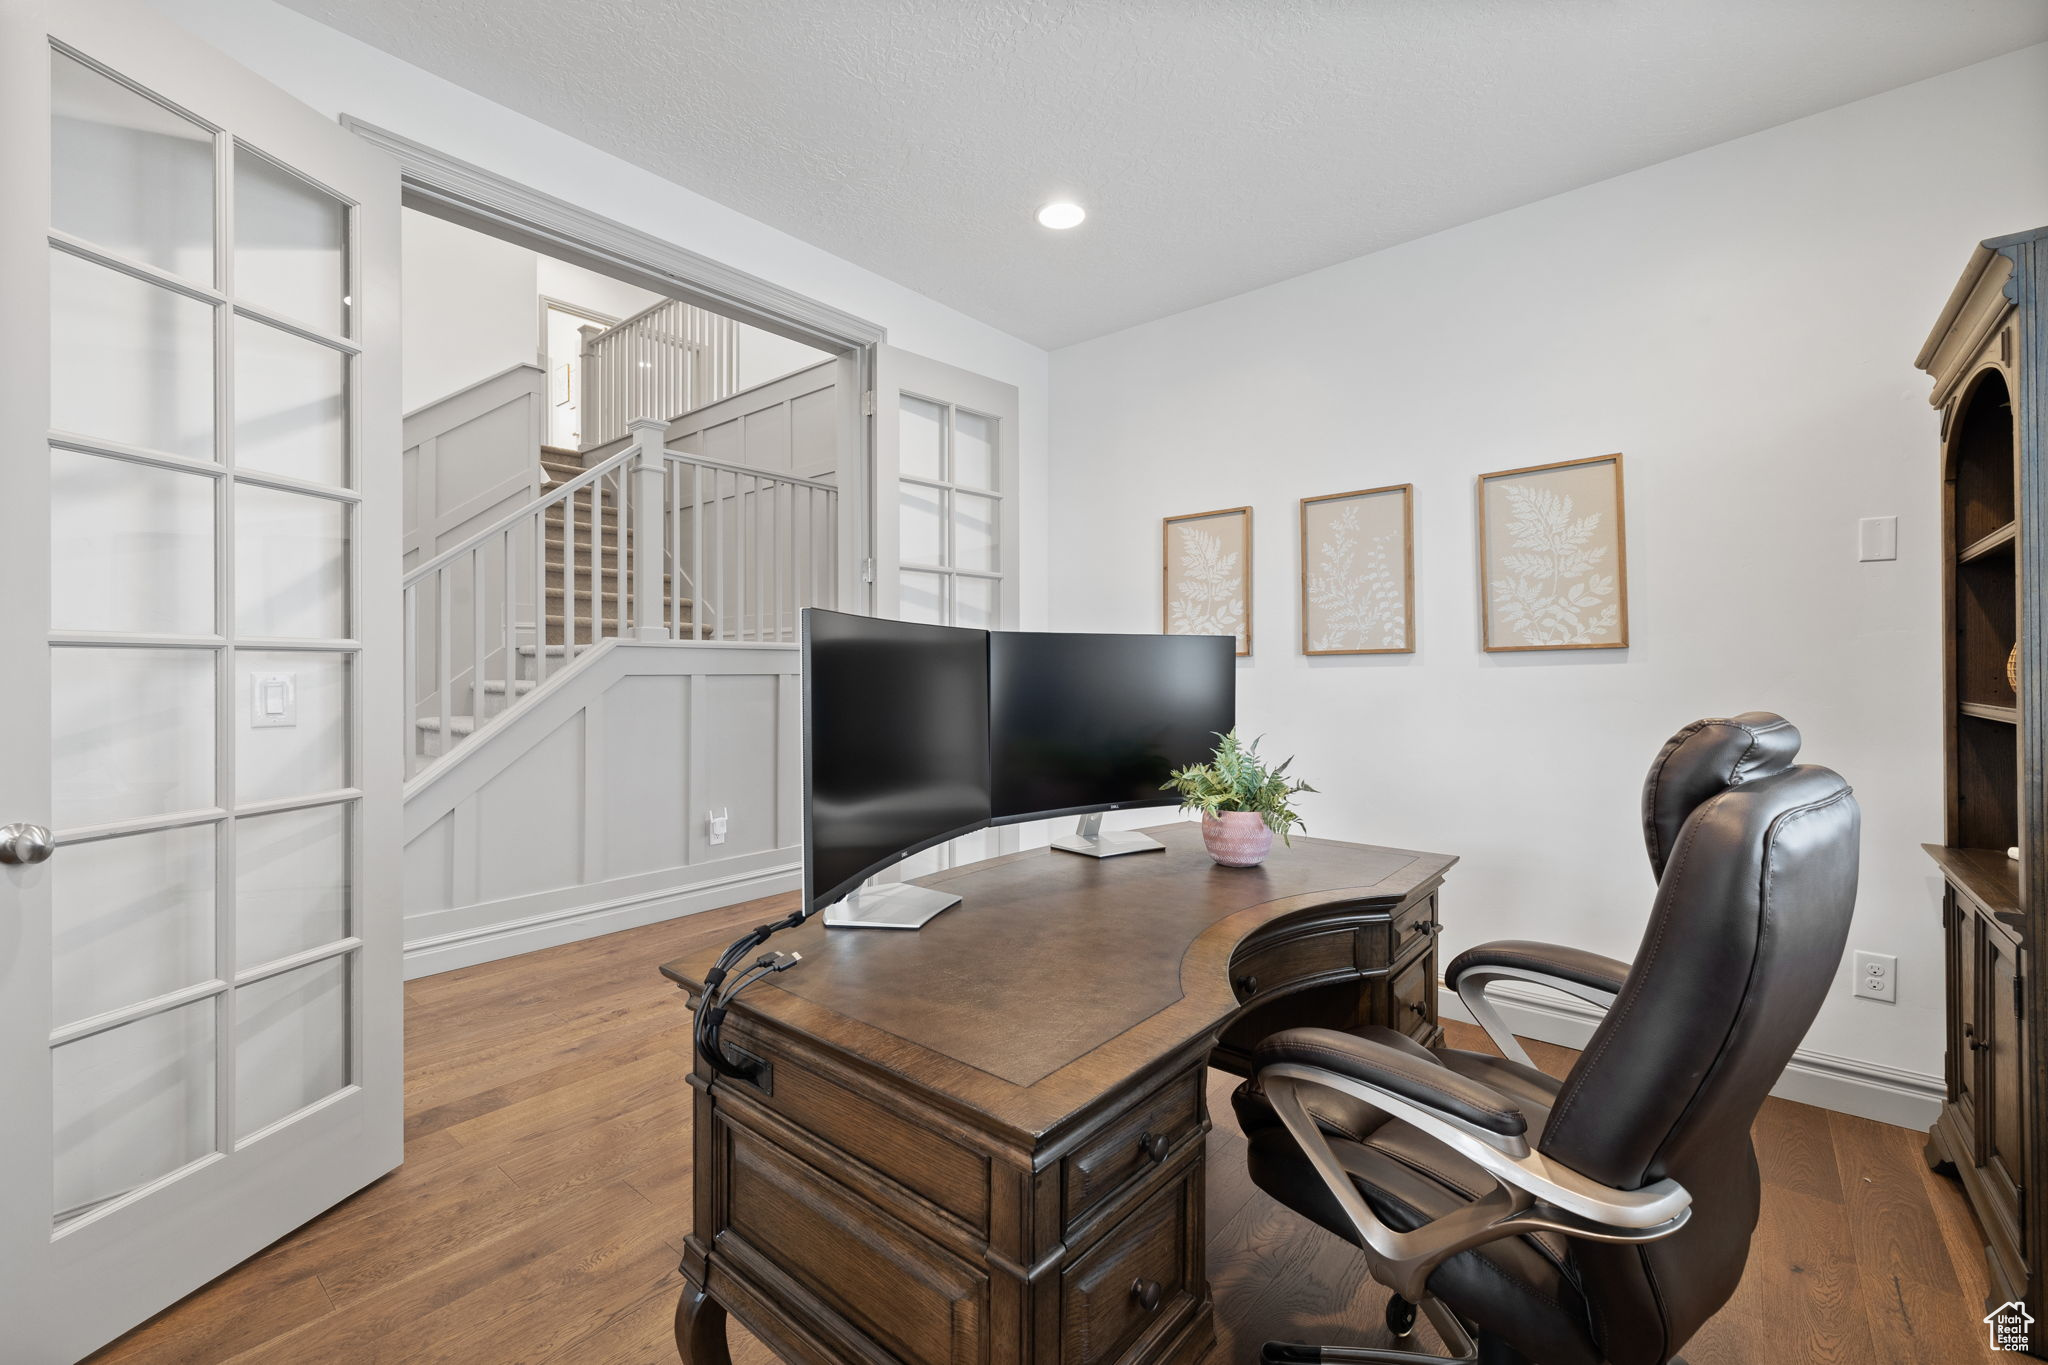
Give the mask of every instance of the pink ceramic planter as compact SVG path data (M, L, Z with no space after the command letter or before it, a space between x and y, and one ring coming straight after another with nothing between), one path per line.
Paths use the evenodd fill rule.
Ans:
M1214 816L1205 815L1202 824L1205 847L1214 861L1225 866L1246 867L1258 865L1269 855L1274 835L1257 813L1233 811Z

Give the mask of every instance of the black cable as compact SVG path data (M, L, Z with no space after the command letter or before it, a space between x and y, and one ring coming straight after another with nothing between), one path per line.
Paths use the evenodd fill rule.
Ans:
M758 1063L736 1060L726 1054L719 1037L728 1002L759 977L794 966L800 955L767 954L742 973L729 989L726 984L744 959L776 932L802 924L809 915L801 907L782 920L759 925L733 942L706 976L692 1035L697 1052L717 1074L736 1079L751 1079L761 1070ZM770 956L778 960L776 965L764 965Z

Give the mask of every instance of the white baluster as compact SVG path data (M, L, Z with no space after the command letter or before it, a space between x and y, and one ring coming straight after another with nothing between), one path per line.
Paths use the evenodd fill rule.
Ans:
M470 604L472 657L470 689L473 727L481 727L485 714L484 697L485 671L485 618L486 598L483 567L483 546L479 545L471 551L470 564L472 599Z
M437 575L436 664L436 681L439 710L441 752L445 755L451 749L452 727L452 564L442 566Z

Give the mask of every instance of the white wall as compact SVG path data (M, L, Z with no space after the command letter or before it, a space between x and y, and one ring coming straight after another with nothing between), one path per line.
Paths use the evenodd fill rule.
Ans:
M347 112L519 181L884 326L892 344L1017 386L1020 394L1021 528L1027 546L1044 543L1047 488L1048 358L1044 351L715 202L719 186L683 188L266 0L150 0L150 6L326 115ZM1020 579L1020 603L1025 624L1044 624L1046 605L1044 567L1034 554Z
M1851 999L1844 971L1806 1045L1813 1051L1932 1075L1941 1070L1938 880L1918 843L1942 838L1937 428L1912 359L1976 240L2048 221L2048 46L2038 47L1255 292L1054 353L1052 624L1064 629L1157 629L1161 515L1254 505L1256 656L1241 665L1240 721L1324 792L1303 802L1312 833L1459 853L1443 902L1446 954L1489 938L1526 935L1632 957L1652 892L1636 814L1640 778L1663 739L1691 718L1752 708L1781 710L1804 730L1807 757L1846 774L1865 807L1863 883L1851 945L1900 955L1898 1005ZM1478 644L1472 480L1480 471L1625 451L1633 647L1625 652L1483 655ZM1411 656L1306 659L1298 652L1296 498L1410 480L1416 485L1418 652ZM1856 563L1856 518L1899 515L1899 561Z
M536 255L531 251L418 212L402 212L402 410L409 413L512 366L535 363L538 346Z

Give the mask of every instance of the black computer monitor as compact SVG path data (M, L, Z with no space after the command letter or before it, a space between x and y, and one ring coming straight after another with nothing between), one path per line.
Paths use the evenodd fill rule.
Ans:
M987 632L812 610L803 612L805 825L804 864L806 908L820 909L900 859L990 823Z
M1018 632L992 632L989 641L991 819L994 824L1136 807L1178 805L1178 796L1160 789L1171 770L1208 759L1220 735L1235 725L1235 642L1231 637Z

